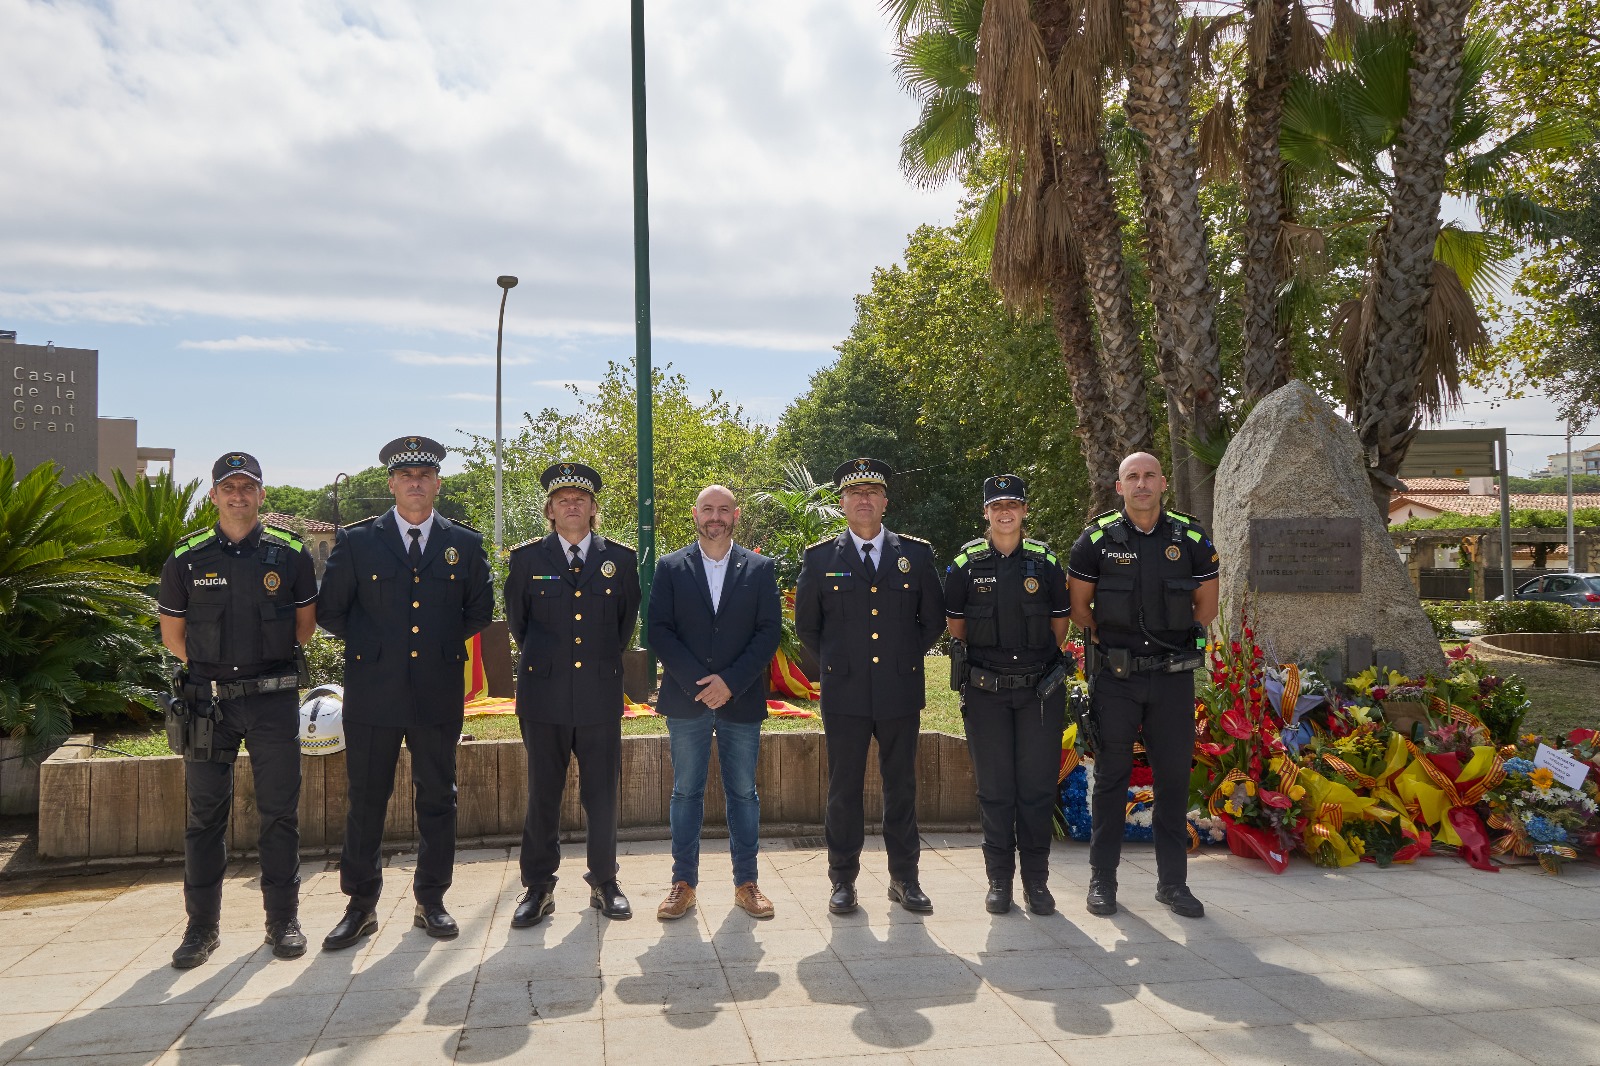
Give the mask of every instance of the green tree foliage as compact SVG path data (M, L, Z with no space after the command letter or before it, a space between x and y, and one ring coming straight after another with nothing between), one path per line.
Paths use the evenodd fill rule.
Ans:
M589 396L570 386L578 408L570 413L547 408L536 415L528 413L503 443L503 486L506 548L548 532L540 476L551 463L563 459L587 463L599 472L604 484L599 499L602 531L629 544L636 542L637 464L634 363L609 362L597 392ZM658 553L674 550L695 538L691 509L700 490L710 483L724 483L741 498L773 482L768 432L715 390L703 402L691 396L687 379L669 368L653 370L654 480ZM461 451L467 463L458 498L472 525L486 532L493 529L494 439L469 433L471 443ZM736 534L742 542L760 544L758 518L747 509L742 529Z
M114 471L112 490L117 508L115 533L139 547L125 559L127 564L152 579L159 578L162 567L181 538L188 533L215 524L218 512L207 496L200 492L201 482L197 479L180 486L169 471L163 471L153 480L137 477L130 483L120 471Z
M1082 527L1088 493L1084 462L1075 439L1065 371L1048 321L1041 316L1019 317L1004 308L987 278L987 264L968 250L969 220L949 228L923 226L910 236L903 265L875 270L870 291L857 298L857 317L835 363L818 372L780 420L775 444L779 454L797 459L818 476L828 478L839 463L864 454L879 458L893 466L887 525L929 539L943 559L963 542L982 533L981 482L989 474L1020 473L1030 484L1032 535L1066 545Z
M1499 526L1499 516L1465 515L1446 512L1432 518L1416 518L1389 526L1393 530L1479 528L1494 528ZM1510 525L1514 529L1566 528L1566 511L1548 510L1512 509L1510 513ZM1576 527L1600 527L1600 508L1576 507L1574 511L1574 523Z
M760 547L774 559L779 588L791 589L796 586L806 547L826 537L835 536L845 527L845 519L839 504L839 490L829 481L819 482L801 461L789 458L782 463L782 483L773 488L758 491L750 498L753 504L767 508L771 512L770 531Z
M160 658L154 632L154 603L144 591L145 575L117 561L136 556L142 547L138 541L106 535L119 525L117 500L97 481L88 477L63 486L55 464L43 464L17 482L13 456L0 456L0 728L15 736L53 739L69 733L73 716L114 717L154 705L154 687L160 683Z
M319 518L318 512L319 508L327 498L325 489L311 489L287 485L265 486L265 497L264 510L272 512L302 518Z

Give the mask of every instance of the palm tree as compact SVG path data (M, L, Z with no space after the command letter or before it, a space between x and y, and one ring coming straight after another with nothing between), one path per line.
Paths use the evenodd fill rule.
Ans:
M1330 41L1330 66L1318 76L1296 78L1286 97L1282 147L1285 160L1313 183L1349 183L1379 194L1388 210L1366 222L1374 227L1365 292L1341 305L1336 320L1345 361L1349 408L1365 443L1376 450L1377 470L1396 475L1421 414L1437 417L1458 398L1459 362L1473 348L1489 341L1474 302L1501 280L1520 239L1546 240L1557 229L1558 215L1532 195L1513 191L1486 196L1494 175L1520 155L1580 145L1589 136L1583 127L1560 116L1534 117L1497 141L1485 141L1498 122L1485 78L1498 44L1490 34L1464 35L1453 61L1455 82L1441 134L1412 120L1415 108L1435 108L1438 94L1418 89L1419 40L1426 20L1376 19ZM1484 230L1439 224L1439 201L1446 190L1467 197L1477 206ZM1424 198L1422 186L1432 173L1404 141L1410 135L1438 145L1438 194ZM1420 283L1404 270L1420 231L1429 233ZM1431 46L1429 85L1438 89L1446 75L1439 42ZM1404 332L1392 319L1398 307L1420 299ZM1386 513L1390 487L1375 478L1373 501ZM1432 224L1416 221L1431 201ZM1436 20L1429 32L1447 32Z
M774 512L761 548L774 560L780 588L792 588L799 574L805 548L825 537L837 534L844 526L844 514L839 505L839 491L830 483L816 481L805 464L794 458L782 463L783 480L778 486L752 493L752 502Z
M13 456L0 455L0 728L14 736L59 737L69 733L73 714L115 717L135 706L153 707L153 685L159 678L159 654L153 631L154 604L142 590L144 576L115 562L138 552L137 542L106 535L116 525L115 502L97 481L85 478L63 486L54 464L43 464L18 481Z
M931 186L976 163L987 129L1011 154L1011 171L985 196L974 233L989 254L996 287L1014 307L1048 307L1068 371L1079 442L1089 472L1091 513L1113 505L1116 463L1124 453L1152 448L1153 430L1147 406L1143 357L1122 250L1121 221L1099 132L1099 67L1073 81L1063 60L1081 32L1082 11L1055 0L889 0L884 4L900 37L895 66L904 88L923 103L918 123L902 140L902 167L914 182ZM1076 100L1071 109L1054 101L1063 92ZM1094 101L1094 111L1084 114L1079 97Z
M118 507L115 528L119 535L139 545L138 550L126 560L135 569L153 578L158 577L167 558L185 534L210 525L216 521L216 507L204 496L195 505L201 482L197 479L179 486L170 471L163 471L153 480L137 477L130 483L120 471L114 471L112 491Z

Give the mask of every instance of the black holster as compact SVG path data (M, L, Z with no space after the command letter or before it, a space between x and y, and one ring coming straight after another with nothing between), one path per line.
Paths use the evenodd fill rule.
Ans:
M950 688L954 691L960 692L967 682L968 676L968 650L965 641L953 638L950 644Z

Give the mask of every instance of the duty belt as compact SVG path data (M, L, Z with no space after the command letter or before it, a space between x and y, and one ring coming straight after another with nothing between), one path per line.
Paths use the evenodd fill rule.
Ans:
M298 689L298 677L295 673L278 677L259 678L233 682L223 682L215 681L183 684L184 694L188 698L203 701L239 698L259 694Z
M969 667L969 683L980 690L994 692L1035 687L1044 671L1036 671L1025 674L1004 674L974 665Z
M1197 668L1204 664L1204 656L1197 652L1173 652L1152 656L1136 656L1129 658L1129 672L1147 672L1151 671L1178 672L1184 668L1183 664L1188 664L1188 668ZM1103 671L1115 673L1115 668L1109 658L1102 667Z

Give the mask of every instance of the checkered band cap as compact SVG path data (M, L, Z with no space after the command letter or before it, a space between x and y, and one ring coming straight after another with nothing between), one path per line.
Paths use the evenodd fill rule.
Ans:
M541 477L541 484L549 495L560 489L567 487L577 488L588 492L592 495L597 495L602 487L602 481L598 472L591 467L581 463L564 461L553 464L545 470Z
M834 473L835 484L841 489L854 485L873 484L887 487L889 476L892 472L891 467L883 461L866 457L862 457L842 463Z
M380 462L390 470L406 466L426 466L439 467L448 450L440 443L427 437L413 435L395 439L380 449Z

